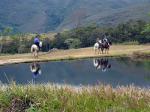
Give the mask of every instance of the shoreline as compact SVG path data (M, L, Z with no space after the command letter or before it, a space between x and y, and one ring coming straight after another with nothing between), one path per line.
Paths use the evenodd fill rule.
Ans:
M79 59L94 58L100 58L104 57L113 58L120 58L125 57L133 59L138 58L136 59L141 59L145 58L146 59L150 59L150 45L114 45L110 50L109 54L95 54L93 48L94 47L84 48L76 49L62 50L58 50L47 52L39 53L39 57L36 59L35 60L31 53L25 54L6 55L4 55L0 56L0 66L4 65L13 64L26 63L30 63L35 61L40 62L54 61L71 60Z

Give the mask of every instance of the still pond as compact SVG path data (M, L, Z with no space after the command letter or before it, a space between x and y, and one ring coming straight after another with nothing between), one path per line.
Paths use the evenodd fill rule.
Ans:
M0 82L4 84L7 84L14 80L17 84L24 84L22 85L33 83L37 84L46 83L63 84L67 84L75 86L84 85L95 85L101 83L106 84L110 84L115 87L118 85L123 86L121 85L125 86L133 84L136 86L145 87L150 87L150 61L131 61L130 59L124 58L99 58L95 59L90 59L61 61L43 62L24 63L18 64L14 64L2 66L0 66Z

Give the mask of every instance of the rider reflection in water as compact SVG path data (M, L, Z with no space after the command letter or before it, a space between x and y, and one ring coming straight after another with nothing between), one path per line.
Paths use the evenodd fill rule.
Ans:
M94 59L93 62L94 66L96 69L100 69L104 72L105 72L109 69L111 68L111 63L110 65L108 59L102 59L104 58L100 59Z
M34 62L30 65L30 69L33 74L33 78L37 78L40 74L41 76L42 70L41 72L41 68L39 64L40 63Z

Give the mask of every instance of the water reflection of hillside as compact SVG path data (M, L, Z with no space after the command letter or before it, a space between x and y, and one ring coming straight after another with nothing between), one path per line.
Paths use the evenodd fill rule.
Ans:
M129 67L130 65L130 68L135 67L135 66L140 68L144 68L144 70L149 71L150 71L150 61L148 60L132 60L129 58L118 58L117 61Z
M103 71L101 72L106 72L107 70L111 68L111 64L110 64L108 59L106 58L100 58L96 59L93 59L93 64L96 69L101 69Z

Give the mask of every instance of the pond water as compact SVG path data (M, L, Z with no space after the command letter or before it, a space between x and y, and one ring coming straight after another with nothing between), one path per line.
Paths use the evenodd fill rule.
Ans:
M25 84L34 83L38 84L45 83L66 84L73 85L73 86L86 85L95 85L100 83L107 84L111 84L112 86L123 85L125 86L133 84L136 86L145 87L150 87L150 61L131 61L130 59L124 58L100 58L98 59L92 59L74 60L70 61L50 62L39 62L41 63L35 62L31 63L15 64L0 66L0 79L1 83L3 83L7 84L12 81L14 81L18 84Z

